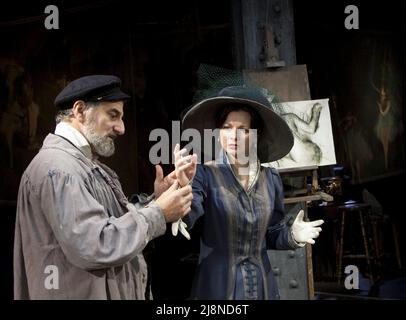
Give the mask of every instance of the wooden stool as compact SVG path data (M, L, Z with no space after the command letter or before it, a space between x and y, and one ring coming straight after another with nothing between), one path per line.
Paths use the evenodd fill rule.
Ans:
M344 205L338 207L338 211L339 219L341 216L341 226L339 236L339 240L336 253L337 259L337 275L338 283L342 282L341 281L342 273L342 262L343 258L354 259L365 259L366 261L370 279L371 281L371 285L374 285L376 280L373 268L374 259L375 260L379 259L377 258L375 250L371 246L368 240L368 236L371 236L367 232L369 216L370 212L370 205L363 203L352 203ZM362 238L364 250L364 252L359 254L354 253L352 254L344 254L344 233L346 218L348 215L352 216L357 214L358 212L360 226L360 230L362 234Z

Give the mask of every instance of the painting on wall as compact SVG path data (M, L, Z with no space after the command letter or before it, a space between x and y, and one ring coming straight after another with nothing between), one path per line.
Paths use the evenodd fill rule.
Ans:
M294 138L294 144L289 154L277 161L271 163L272 166L279 169L300 168L311 166L319 166L332 165L336 164L336 160L331 122L328 99L322 99L318 100L312 100L288 102L273 104L274 109L286 122L292 131Z
M405 173L406 162L404 128L404 63L402 55L397 43L390 37L376 37L370 36L363 39L353 46L352 58L348 62L348 67L335 73L341 84L337 87L333 103L337 119L336 127L337 133L337 142L340 148L340 162L346 164L350 170L353 183L363 183Z

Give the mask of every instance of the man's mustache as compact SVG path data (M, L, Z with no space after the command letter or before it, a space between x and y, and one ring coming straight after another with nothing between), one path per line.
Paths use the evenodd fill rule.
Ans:
M117 136L116 134L108 134L107 137L112 138L110 139L114 140L118 137Z

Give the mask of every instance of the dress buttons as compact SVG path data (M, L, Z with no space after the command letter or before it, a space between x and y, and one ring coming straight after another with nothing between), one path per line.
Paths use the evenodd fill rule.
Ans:
M299 285L297 281L293 279L289 282L289 287L293 289L293 288L297 288Z
M276 268L278 267L274 268L273 269L273 273L275 276L279 276L280 274L280 268Z

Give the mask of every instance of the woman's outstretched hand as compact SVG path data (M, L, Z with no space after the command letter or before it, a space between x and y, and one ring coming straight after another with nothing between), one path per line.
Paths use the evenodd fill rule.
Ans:
M300 210L292 226L292 234L295 241L300 244L304 244L308 243L313 244L315 243L315 238L317 238L322 230L319 226L320 226L325 222L322 220L318 220L310 222L303 221L304 214L304 210Z

